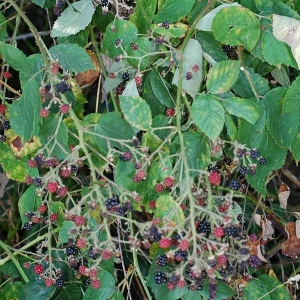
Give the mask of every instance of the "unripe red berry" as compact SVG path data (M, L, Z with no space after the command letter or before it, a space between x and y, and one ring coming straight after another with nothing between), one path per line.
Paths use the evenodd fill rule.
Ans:
M12 77L11 73L9 71L5 71L3 74L4 78L8 79Z
M33 267L35 268L33 269L35 274L41 274L44 270L44 268L42 264L37 264Z
M48 117L50 113L50 111L48 109L44 108L43 107L40 111L40 116L44 118Z
M171 244L171 242L170 238L161 238L163 239L159 240L159 247L163 249L169 248Z

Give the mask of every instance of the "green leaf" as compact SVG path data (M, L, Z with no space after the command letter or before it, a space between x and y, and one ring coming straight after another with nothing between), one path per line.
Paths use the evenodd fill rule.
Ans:
M34 78L36 82L40 85L43 77L44 76L44 72L41 72L44 66L44 62L43 58L41 54L37 53L38 54L33 54L28 57L27 58L31 66L32 71L32 75L34 75ZM20 71L19 76L21 82L25 82L28 78L28 73L24 73L23 71Z
M261 155L265 157L267 161L267 165L258 165L256 173L254 176L250 175L247 175L247 180L249 184L264 196L266 195L266 179L271 171L279 169L285 163L286 153L286 149L280 149L276 144L271 136L268 132L265 126L266 122L266 114L264 110L257 122L253 125L242 119L239 120L238 132L239 136L238 140L243 144L245 144L250 148L254 148L259 149ZM264 109L265 104L261 101L258 101L259 105Z
M289 88L284 98L282 112L285 113L291 112L298 111L300 110L300 96L299 92L300 88L300 76L298 76L292 83L292 84Z
M7 299L11 300L12 299L20 299L19 296L20 293L24 286L24 283L20 281L17 281L13 282L9 282L4 285L2 289L1 287L1 295L5 300Z
M7 25L5 16L1 13L0 14L0 22L1 26L0 33L0 40L1 42L4 41L7 36L8 36L7 31Z
M57 244L57 246L60 246L62 244L67 243L70 237L70 230L76 226L74 222L72 221L64 221L61 228L59 232L59 240Z
M100 31L104 33L106 30L109 24L114 20L114 16L111 12L105 13L103 13L102 6L100 5L98 5L93 16L92 21L92 25L95 25Z
M84 49L79 46L75 44L61 44L52 47L49 51L53 58L58 60L59 64L65 69L71 72L77 73L85 71L91 69L95 69L90 57Z
M254 299L260 299L258 298L265 300L271 300L271 298L266 288L260 280L254 279L255 280L251 280L248 285L244 287L243 292L243 300Z
M150 56L145 54L147 54L150 52L150 43L148 38L140 37L133 42L133 43L137 45L138 48L135 50L130 46L130 44L126 46L125 50L130 57L136 57L134 58L128 58L128 62L135 68L139 67L139 71L144 71L148 66L150 60Z
M114 180L117 185L127 190L133 191L137 189L137 185L133 180L136 170L133 164L126 161L124 161L118 160L117 165L116 163L115 171Z
M265 61L272 65L277 66L281 64L283 64L297 68L297 64L293 56L290 48L287 44L276 39L273 34L271 28L266 28L266 29L262 31L261 38L262 53L264 57Z
M102 44L103 50L112 59L117 56L123 54L123 49L129 45L137 39L137 35L138 31L136 26L130 22L125 20L117 19L109 24L106 31L104 35ZM121 47L116 45L116 40L121 40Z
M185 150L189 168L191 169L198 170L202 170L206 168L210 162L210 147L208 138L203 134L198 132L184 132L183 135ZM194 176L197 172L191 172L190 176Z
M267 16L274 14L278 14L291 17L293 18L297 18L299 17L298 13L289 6L288 6L281 1L273 0L255 0L255 4L258 10L261 11L261 14Z
M17 278L21 275L20 274L16 266L13 261L9 261L2 265L0 267L0 271L4 273L3 274L7 275L12 278Z
M98 273L98 280L99 278L101 282L101 286L99 289L95 289L90 286L89 286L84 295L83 300L85 300L108 299L115 293L115 281L113 276L107 271L102 269Z
M37 281L30 282L24 285L19 297L19 300L25 300L29 299L34 300L42 300L40 299L46 300L50 299L54 292L56 288L56 286L54 285L50 287L46 286L43 280L35 280Z
M71 4L62 12L60 17L55 21L51 33L51 37L63 37L75 34L84 29L90 24L93 15L95 11L94 6L92 1L88 0L82 0Z
M59 289L59 295L55 297L55 300L81 300L83 296L83 292L79 284L68 284L70 285L66 285L63 289Z
M211 139L215 141L221 132L223 128L225 119L224 113L224 109L222 105L219 100L218 100L213 96L208 94L202 93L197 97L193 103L192 108L192 117L194 122L199 128L202 131Z
M204 53L206 53L211 56L214 60L218 62L227 59L227 56L222 50L219 43L216 41L212 33L210 32L202 31L198 31L196 34L196 38L200 44L202 48Z
M243 98L249 98L261 96L265 95L270 89L268 85L268 81L263 77L259 74L253 72L255 71L251 68L245 67L244 71L239 73L239 77L236 82L232 88L232 90L242 97Z
M149 130L152 124L152 120L150 108L148 104L140 97L125 96L120 96L120 104L125 120L129 122L132 126L141 130L145 131Z
M30 212L34 211L36 198L37 198L36 191L36 189L32 184L21 196L19 200L18 205L20 215L22 222L22 228L27 221L28 223L28 219L25 215L25 214L28 210Z
M271 297L271 300L283 300L290 299L290 295L288 291L285 286L277 279L269 275L263 274L264 275L260 275L258 278L263 284L266 289L270 292L269 296Z
M202 49L200 45L197 40L190 39L187 44L185 48L182 56L183 62L182 86L185 93L191 94L192 97L195 97L195 95L198 91L200 87L202 80ZM178 68L175 73L173 78L172 83L178 86L179 72ZM196 71L191 71L195 65L199 69ZM191 78L186 76L190 76L189 74L193 75Z
M237 80L240 72L240 61L226 60L225 61L221 61L221 62L214 65L210 70L207 76L207 80L206 84L208 92L215 94L225 93L227 91L232 87Z
M88 39L89 31L87 27L86 29L82 30L77 33L73 35L70 35L66 37L59 37L57 38L58 44L76 44L81 47L85 47L88 43Z
M226 98L222 100L223 106L224 104L225 109L228 113L236 116L241 117L249 122L249 123L254 124L258 119L262 111L262 109L258 104L253 101L236 97L232 97L234 98Z
M274 78L277 81L283 86L290 86L290 80L286 70L286 68L282 67L281 68L275 67L271 72L271 74Z
M243 45L249 52L253 49L259 38L260 34L260 26L259 22L254 14L249 9L242 7L225 7L217 13L213 20L212 26L211 28L217 40L224 44L227 44L232 46Z
M122 142L127 139L131 141L132 137L135 135L133 130L131 126L127 122L121 118L120 114L116 112L112 112L101 116L96 126L95 127L94 132L97 136L95 137L95 141L102 150L107 153L108 149L115 147L120 149L120 150L124 149ZM120 139L120 142L116 141Z
M192 9L193 6L195 2L195 0L188 0L182 1L179 6L177 0L167 0L163 6L158 12L156 16L155 14L154 21L155 23L164 22L162 21L167 20L172 23L175 21L179 20L186 16Z
M67 128L65 124L62 120L62 118L55 115L51 115L42 121L40 132L40 139L42 144L48 146L45 150L47 157L53 157L57 156L58 159L65 159L70 152L68 141L68 137Z
M148 23L145 16L144 15L144 11L148 17L151 22L152 20L156 9L157 1L141 0L137 6L135 8L134 13L130 15L129 19L132 23L136 25L140 34L146 34L149 29L151 24ZM143 9L140 8L142 7Z
M32 71L31 66L27 58L22 51L21 51L15 47L8 44L2 43L0 43L0 50L7 64L9 65L16 70L20 72L23 72L25 78L29 79L32 74Z
M36 3L34 4L38 5L43 8L46 1L47 0L31 0L31 2Z
M26 173L27 158L25 158L17 159L7 144L1 142L0 147L0 154L1 152L0 162L2 167L5 172L6 176L10 179L15 180L19 182L25 182L27 171Z
M226 7L240 6L240 4L236 3L233 3L229 4L222 4L215 8L200 19L196 26L196 29L204 31L211 31L211 28L213 20L217 13L221 10ZM199 11L197 11L197 16L199 13ZM202 10L204 8L203 6Z
M171 108L174 107L174 102L169 90L164 80L159 73L153 70L150 73L150 77L151 87L153 92L155 96L160 102L162 104L166 106Z
M216 295L215 300L220 300L227 299L231 297L235 294L234 290L228 286L228 285L223 282L219 280L217 284L217 291ZM208 280L204 280L203 283L203 289L200 291L199 292L205 299L209 299L210 298L209 289L209 284Z
M291 151L292 151L293 156L297 164L300 160L300 128L298 128L298 133L293 142Z
M12 128L22 139L23 143L30 140L32 136L38 136L39 132L39 125L40 117L39 112L41 108L41 103L39 91L39 86L35 80L31 80L24 83L23 89L22 96L17 100L12 103L10 107L10 123Z
M264 102L266 106L267 119L266 126L274 140L279 147L284 149L288 148L290 149L296 135L297 135L299 122L299 110L294 111L289 113L282 114L282 102L285 96L287 89L283 87L279 87L272 90L265 95Z
M237 132L237 127L234 120L233 119L231 115L225 114L225 125L227 130L227 134L229 137L231 141L237 140L238 133Z

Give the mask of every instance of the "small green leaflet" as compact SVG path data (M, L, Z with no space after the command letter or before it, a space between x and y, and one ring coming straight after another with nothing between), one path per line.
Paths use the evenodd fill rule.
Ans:
M61 15L54 23L51 33L51 37L63 37L78 33L81 30L85 29L91 21L95 10L92 0L82 0L71 4L63 11Z
M201 46L198 41L194 39L190 39L187 44L182 55L183 63L182 85L185 92L189 94L193 97L195 97L195 93L197 93L200 87L202 80L202 50ZM179 70L178 68L175 73L173 78L172 83L178 86ZM191 78L187 77L191 74Z
M217 40L224 44L227 44L232 46L243 45L249 52L253 49L257 42L260 36L260 24L255 15L249 9L242 7L230 6L232 7L226 7L219 11L214 18L212 24L211 28Z
M218 99L213 96L208 94L202 93L197 97L193 103L192 108L192 117L194 122L199 128L202 131L211 139L215 141L221 132L223 128L225 120L225 114L223 106Z
M207 89L209 93L216 94L224 93L230 89L234 84L237 80L239 75L240 69L240 61L226 60L224 60L214 65L210 70L207 76Z
M28 223L28 219L25 215L26 212L29 211L31 212L34 211L35 206L36 190L36 189L32 184L22 195L19 200L18 205L20 215L22 222L22 228L27 221Z

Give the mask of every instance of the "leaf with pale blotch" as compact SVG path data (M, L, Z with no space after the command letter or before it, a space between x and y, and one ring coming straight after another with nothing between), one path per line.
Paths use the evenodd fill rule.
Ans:
M271 300L271 298L268 293L268 291L261 281L257 280L252 280L244 287L243 292L243 299L256 299Z
M120 105L126 121L127 121L133 126L138 129L146 131L150 129L152 122L151 111L149 106L145 100L140 97L134 96L120 96Z
M225 116L224 109L220 101L213 96L208 94L202 93L197 97L193 103L192 108L192 117L194 122L199 128L202 131L211 139L215 141L221 132L223 128L225 120Z
M262 109L257 103L248 99L244 99L236 97L231 97L233 98L226 98L222 100L223 106L224 104L225 109L228 113L242 118L246 120L250 123L253 124L257 121L260 116Z
M181 81L182 79L182 87L184 91L194 97L198 91L200 87L202 80L202 50L201 46L197 40L190 39L187 44L185 48L182 56L183 62L183 71ZM178 86L179 74L179 69L177 69L174 75L172 83Z
M138 92L136 83L134 79L133 79L129 81L126 86L122 94L122 96L132 96L139 97L139 92Z
M241 6L237 3L233 3L229 4L224 4L220 5L208 13L200 19L196 26L196 29L204 31L211 31L211 26L214 18L219 11L226 7L235 6Z
M280 15L274 14L273 15L273 35L280 41L284 42L291 47L291 50L294 57L298 65L298 68L300 68L300 21L292 18Z
M92 1L88 0L83 0L71 4L62 12L60 17L55 21L51 33L51 37L63 37L78 33L80 31L86 28L91 21L95 10L94 6Z
M217 40L224 44L227 44L232 46L243 45L249 52L253 49L257 42L260 36L260 24L257 18L253 12L248 9L243 7L238 7L232 6L230 7L226 7L219 11L214 18L212 24L211 28Z
M290 189L288 185L283 182L281 182L281 184L279 188L278 199L279 197L280 206L281 208L286 209L287 205L287 201L290 194Z
M158 218L162 220L166 220L163 222L167 222L170 226L175 226L179 224L184 221L184 214L182 209L178 203L174 201L174 199L169 195L161 195L163 196L159 196L156 200L156 211L154 215L154 218Z
M221 62L214 65L210 70L207 76L207 81L206 85L209 92L209 93L216 94L224 93L228 91L234 84L237 80L239 75L240 69L240 61L226 60L225 61L221 61Z

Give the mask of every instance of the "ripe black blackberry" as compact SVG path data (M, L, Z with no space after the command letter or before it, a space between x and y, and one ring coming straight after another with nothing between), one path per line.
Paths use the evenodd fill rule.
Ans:
M34 178L33 179L32 184L37 187L40 187L42 183L42 182L41 178L36 177Z
M77 255L78 253L78 248L74 245L70 245L72 246L67 247L65 251L66 251L66 253L68 256L73 255Z
M129 79L129 74L130 73L126 72L122 74L122 78L124 81L128 81Z
M128 161L132 159L132 155L131 152L127 151L125 152L124 153L119 155L120 160L124 161Z
M85 282L85 286L88 287L89 286L91 282L91 278L88 278Z
M218 172L219 171L219 167L215 165L216 166L209 165L208 167L208 171L211 172Z
M157 242L160 240L161 240L162 236L163 235L159 234L154 236L154 241Z
M233 190L239 190L240 186L240 185L239 181L234 179L233 181L232 179L229 185L229 188Z
M258 163L261 165L266 165L267 163L267 161L265 157L261 157L258 159Z
M243 220L243 216L244 215L240 214L237 216L237 220L240 222L244 221Z
M167 281L167 279L165 273L159 271L154 277L155 283L159 284L166 283Z
M118 46L121 44L121 39L116 39L115 41L115 45Z
M35 215L34 213L27 211L26 213L25 211L25 217L26 215L28 219L30 222Z
M66 92L71 90L71 86L64 81L62 81L56 85L56 89L58 93L62 93L62 94Z
M104 7L108 5L108 0L101 0L101 6Z
M3 121L2 124L4 128L4 130L7 130L11 128L10 123L9 121Z
M31 230L33 225L32 226L32 222L26 222L23 227L22 229L29 231Z
M223 48L222 49L225 54L226 54L229 59L237 59L237 53L235 47L233 47L229 45L225 45L221 47Z
M167 29L169 28L170 22L166 20L165 19L162 23L162 27L163 27Z
M205 220L207 219L204 219L198 223L197 230L198 233L203 233L207 234L211 232L211 228L210 223Z
M230 236L234 236L236 235L238 231L236 227L232 226L228 226L230 227L225 227L224 230L225 235Z
M97 249L96 250L94 246L91 246L88 251L88 256L92 259L97 259L100 255L99 251Z
M78 168L76 167L78 166L72 165L70 167L71 174L72 172L73 174L77 173Z
M183 261L187 260L187 252L180 249L179 248L176 252L175 250L175 260L177 261L181 261L185 260Z
M45 162L44 156L43 154L39 154L35 156L34 159L34 160L37 165L37 166L41 167L43 166Z
M168 257L165 255L159 255L157 258L156 263L161 266L166 266L168 262Z
M259 152L256 148L254 148L250 150L250 156L251 158L256 159L258 158L260 153Z
M119 206L120 207L117 207L116 211L120 216L121 214L121 216L125 214L126 210L124 206Z
M6 141L6 137L5 136L0 134L0 142L5 142Z
M248 167L246 166L242 166L239 171L240 175L245 176L246 175L248 171Z
M256 268L260 266L261 264L261 260L255 255L250 255L249 261L247 262L249 262L249 266L253 268Z
M62 7L64 6L65 2L64 0L57 0L55 5L53 9L54 14L59 17L60 16L62 11Z
M56 280L56 285L59 289L60 288L64 286L64 280L60 275Z

